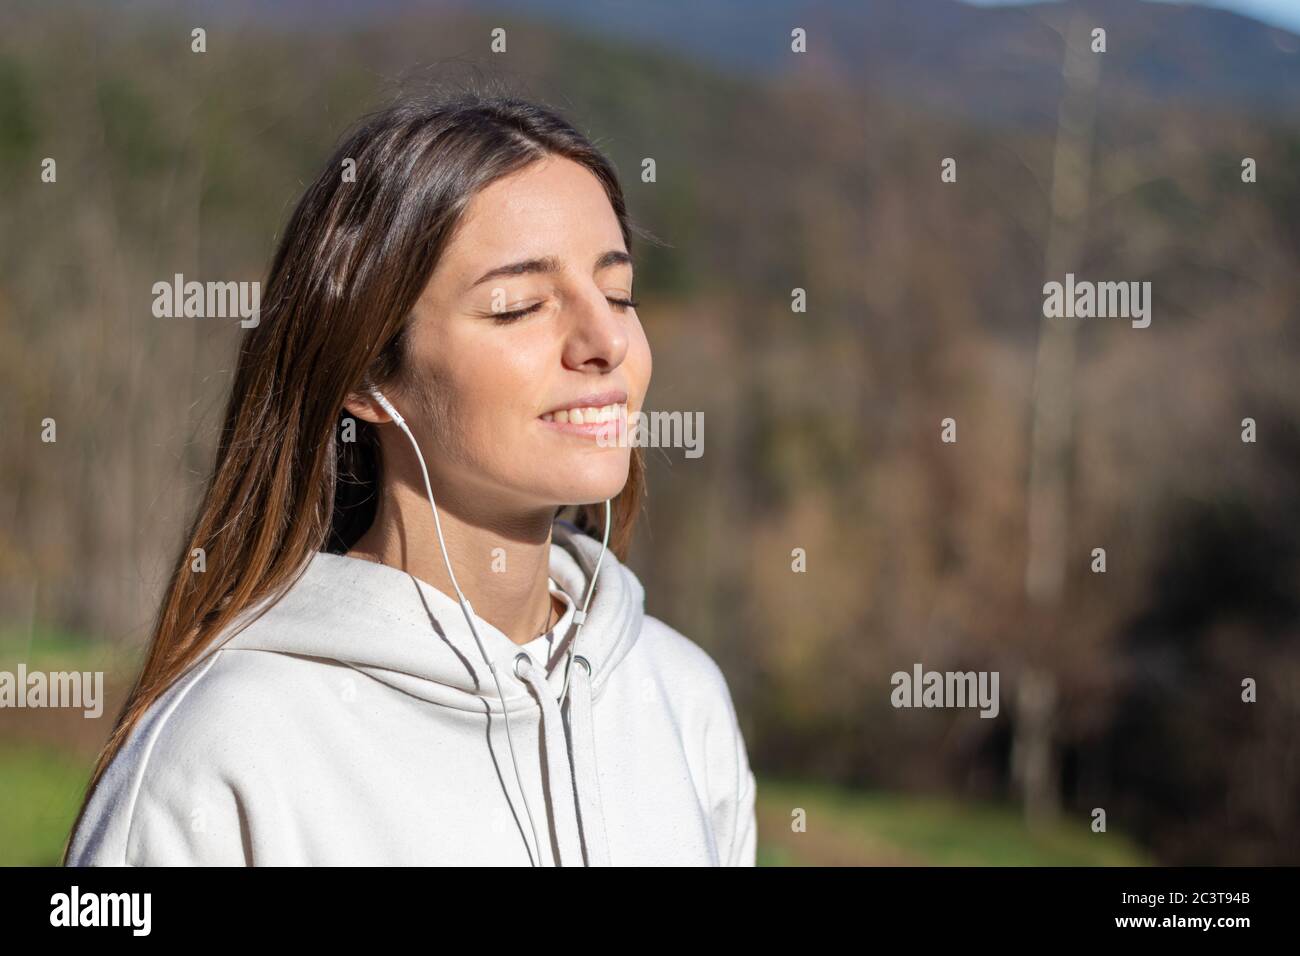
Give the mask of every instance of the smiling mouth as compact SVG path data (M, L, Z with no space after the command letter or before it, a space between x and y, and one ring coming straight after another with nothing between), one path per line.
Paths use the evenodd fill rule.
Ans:
M627 428L627 407L622 403L602 406L589 406L559 410L542 414L538 420L546 430L565 433L581 438L615 443L619 434Z
M615 422L626 418L627 413L626 404L610 404L602 406L591 406L570 408L545 413L539 417L541 421L556 424L579 425L598 425L602 423Z

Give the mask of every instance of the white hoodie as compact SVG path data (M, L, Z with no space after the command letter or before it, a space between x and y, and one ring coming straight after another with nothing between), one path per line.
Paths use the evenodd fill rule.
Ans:
M552 668L516 666L522 648L486 621L474 619L485 650L496 663L509 721L457 601L405 572L368 561L325 553L314 554L301 578L253 624L211 649L149 709L105 773L69 846L70 865L728 865L755 864L755 781L724 675L705 651L643 610L644 590L635 575L607 551L575 653L589 662L591 672L575 661L563 713L559 706L569 629L556 637ZM566 595L581 600L601 544L562 521L552 531L550 574ZM535 660L547 653L543 640L529 645Z

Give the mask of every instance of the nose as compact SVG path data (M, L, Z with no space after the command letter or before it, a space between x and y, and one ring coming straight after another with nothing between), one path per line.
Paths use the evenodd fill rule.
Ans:
M617 307L609 302L604 291L590 283L566 304L567 320L563 356L565 366L578 371L608 371L618 367L627 355L629 344L625 315L619 312Z

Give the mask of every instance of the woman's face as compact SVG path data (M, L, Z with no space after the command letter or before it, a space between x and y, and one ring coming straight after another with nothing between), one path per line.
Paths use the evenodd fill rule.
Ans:
M474 197L414 310L405 373L393 398L421 444L434 486L464 502L494 508L542 508L602 501L619 493L628 477L630 449L607 440L619 417L641 410L651 374L651 351L634 308L619 303L633 298L633 274L617 219L601 184L585 167L565 158L550 156L488 186Z

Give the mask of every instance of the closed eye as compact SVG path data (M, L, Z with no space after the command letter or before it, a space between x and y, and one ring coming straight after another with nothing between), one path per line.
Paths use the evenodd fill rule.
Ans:
M497 324L508 324L535 312L545 304L540 302L531 306L521 309L508 312L497 313L492 316ZM639 305L639 301L628 298L607 297L607 301L621 309L634 308Z
M497 313L493 315L494 321L499 324L508 324L536 311L542 307L543 303L537 303L532 306L522 309L506 312Z

